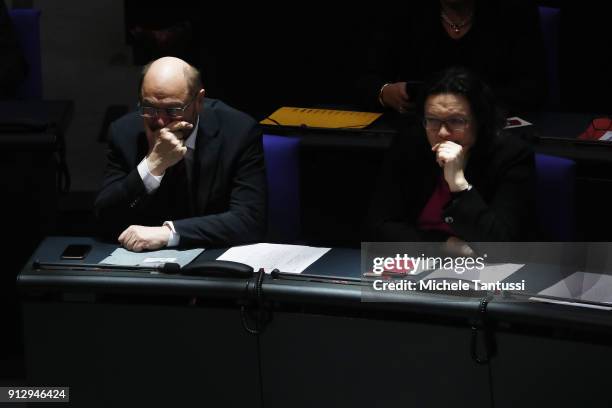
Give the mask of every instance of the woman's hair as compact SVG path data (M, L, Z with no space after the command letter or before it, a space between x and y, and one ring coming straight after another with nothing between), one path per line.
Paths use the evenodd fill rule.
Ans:
M421 117L424 116L425 101L432 95L448 94L461 95L469 102L473 118L477 125L475 147L484 147L493 142L505 125L505 116L497 104L495 96L491 89L477 76L465 68L461 67L453 67L434 74L430 80L426 82L417 106Z

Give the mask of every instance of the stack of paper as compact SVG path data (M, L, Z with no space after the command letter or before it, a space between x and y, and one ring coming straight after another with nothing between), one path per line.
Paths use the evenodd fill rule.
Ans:
M353 129L362 129L369 125L382 115L381 113L363 112L336 110L303 108L293 107L282 107L267 118L263 120L259 123L267 125L289 126L340 129L348 128Z
M118 248L110 255L101 261L100 264L106 264L128 266L154 266L166 263L176 263L183 267L192 261L204 251L204 249L179 250L167 249L155 251L141 252L135 252L129 251L123 248Z
M266 273L270 273L273 269L277 269L282 272L291 273L300 273L330 250L330 248L321 248L304 246L261 243L258 244L235 247L229 249L217 259L221 260L238 262L249 265L257 270L263 267Z
M568 277L539 293L541 295L569 299L567 301L535 297L529 298L532 300L545 302L601 309L606 310L612 310L612 307L607 307L603 305L594 305L586 303L579 303L583 301L607 304L612 304L612 276L594 273L584 272L579 272L574 273Z

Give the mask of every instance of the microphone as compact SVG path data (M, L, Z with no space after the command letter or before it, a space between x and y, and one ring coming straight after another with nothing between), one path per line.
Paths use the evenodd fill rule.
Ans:
M179 273L181 268L178 263L157 263L150 265L122 265L100 264L74 263L65 263L43 262L36 260L33 264L33 269L38 270L64 270L99 271L131 271L154 272L169 274L175 274Z
M234 278L241 278L248 279L252 277L254 273L253 267L242 263L230 261L216 260L211 260L207 261L202 261L188 264L181 272L182 275L193 276L213 277Z

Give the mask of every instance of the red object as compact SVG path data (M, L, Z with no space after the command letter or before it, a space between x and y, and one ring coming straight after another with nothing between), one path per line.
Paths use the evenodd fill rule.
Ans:
M422 230L436 230L448 233L450 235L454 235L454 233L448 224L443 221L442 216L444 207L451 201L451 193L448 185L441 174L440 175L436 186L432 194L417 220L417 227Z
M612 119L607 117L603 117L599 118L596 118L592 121L584 132L578 136L578 139L583 140L598 140L607 132L612 130Z
M521 125L521 121L520 121L516 119L507 119L506 122L506 126L516 126Z

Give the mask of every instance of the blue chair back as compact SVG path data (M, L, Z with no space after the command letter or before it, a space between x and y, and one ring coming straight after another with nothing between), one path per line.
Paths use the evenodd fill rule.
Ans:
M299 159L299 139L295 138L270 135L263 135L263 142L268 184L268 242L276 242L291 243L296 241L301 233L300 210L300 182Z
M541 240L570 242L574 239L575 220L574 205L575 173L575 161L568 159L540 154L536 154L537 193L536 191L537 222Z
M560 103L560 99L559 62L559 32L560 10L556 8L544 7L539 7L539 11L543 40L545 47L547 72L548 86L548 101L549 109L558 107Z
M42 77L41 56L40 33L40 27L39 23L40 17L40 11L32 9L10 9L9 13L15 29L16 36L28 65L28 73L25 80L17 91L17 99L42 99Z

